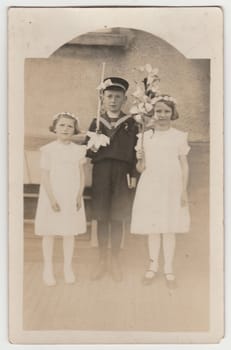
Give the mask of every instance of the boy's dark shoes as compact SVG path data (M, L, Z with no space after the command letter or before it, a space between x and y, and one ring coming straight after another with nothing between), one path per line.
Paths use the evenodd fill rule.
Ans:
M112 279L116 282L121 282L123 278L122 271L120 265L120 263L117 257L112 257L111 260L111 273Z
M98 280L104 277L107 271L107 260L105 259L100 259L94 270L92 272L91 276L91 280Z

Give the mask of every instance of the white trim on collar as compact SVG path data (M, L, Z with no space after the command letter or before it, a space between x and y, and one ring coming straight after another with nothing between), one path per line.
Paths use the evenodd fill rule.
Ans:
M132 117L129 115L125 115L116 122L114 124L114 128L116 128L122 123L128 119ZM100 117L100 123L101 121L103 125L104 124L107 128L111 130L112 128L111 124L104 118L102 117Z

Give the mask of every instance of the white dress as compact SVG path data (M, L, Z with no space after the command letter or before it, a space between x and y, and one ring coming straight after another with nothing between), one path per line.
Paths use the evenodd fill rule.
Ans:
M144 133L145 171L143 171L138 184L133 206L131 225L131 233L141 234L160 233L185 233L189 231L190 222L189 207L181 207L182 179L182 173L179 158L180 155L187 155L190 149L187 142L187 133L178 130L174 128L171 128L166 131L155 131L149 130ZM141 136L139 135L136 151L141 147Z
M80 178L79 163L85 160L86 147L74 144L75 143L64 144L58 141L54 141L40 148L41 154L41 169L49 170L50 180L54 195L61 209L59 212L55 212L52 208L46 192L42 184L40 187L40 191L35 221L35 234L40 235L75 235L86 232L86 221L83 201L81 208L77 212L76 204L76 200L80 184Z

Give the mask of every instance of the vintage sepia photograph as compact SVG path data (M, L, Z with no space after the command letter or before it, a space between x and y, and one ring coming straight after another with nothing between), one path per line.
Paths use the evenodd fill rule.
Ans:
M223 103L223 15L220 7L74 8L17 8L9 8L8 40L9 44L9 228L9 336L11 342L40 344L51 343L218 343L224 335L223 286Z

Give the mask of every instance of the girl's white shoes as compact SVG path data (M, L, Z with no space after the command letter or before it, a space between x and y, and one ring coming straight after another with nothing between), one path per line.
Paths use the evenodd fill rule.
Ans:
M75 276L71 267L64 267L64 274L65 282L68 284L74 284L76 280Z
M46 286L54 286L56 285L56 281L54 277L52 265L48 264L44 266L43 275L43 280ZM65 281L67 284L71 284L75 283L76 279L72 269L71 267L64 267L64 277Z
M52 266L49 264L50 265L45 265L43 273L43 279L44 283L48 286L54 286L56 285L56 281L53 274Z

